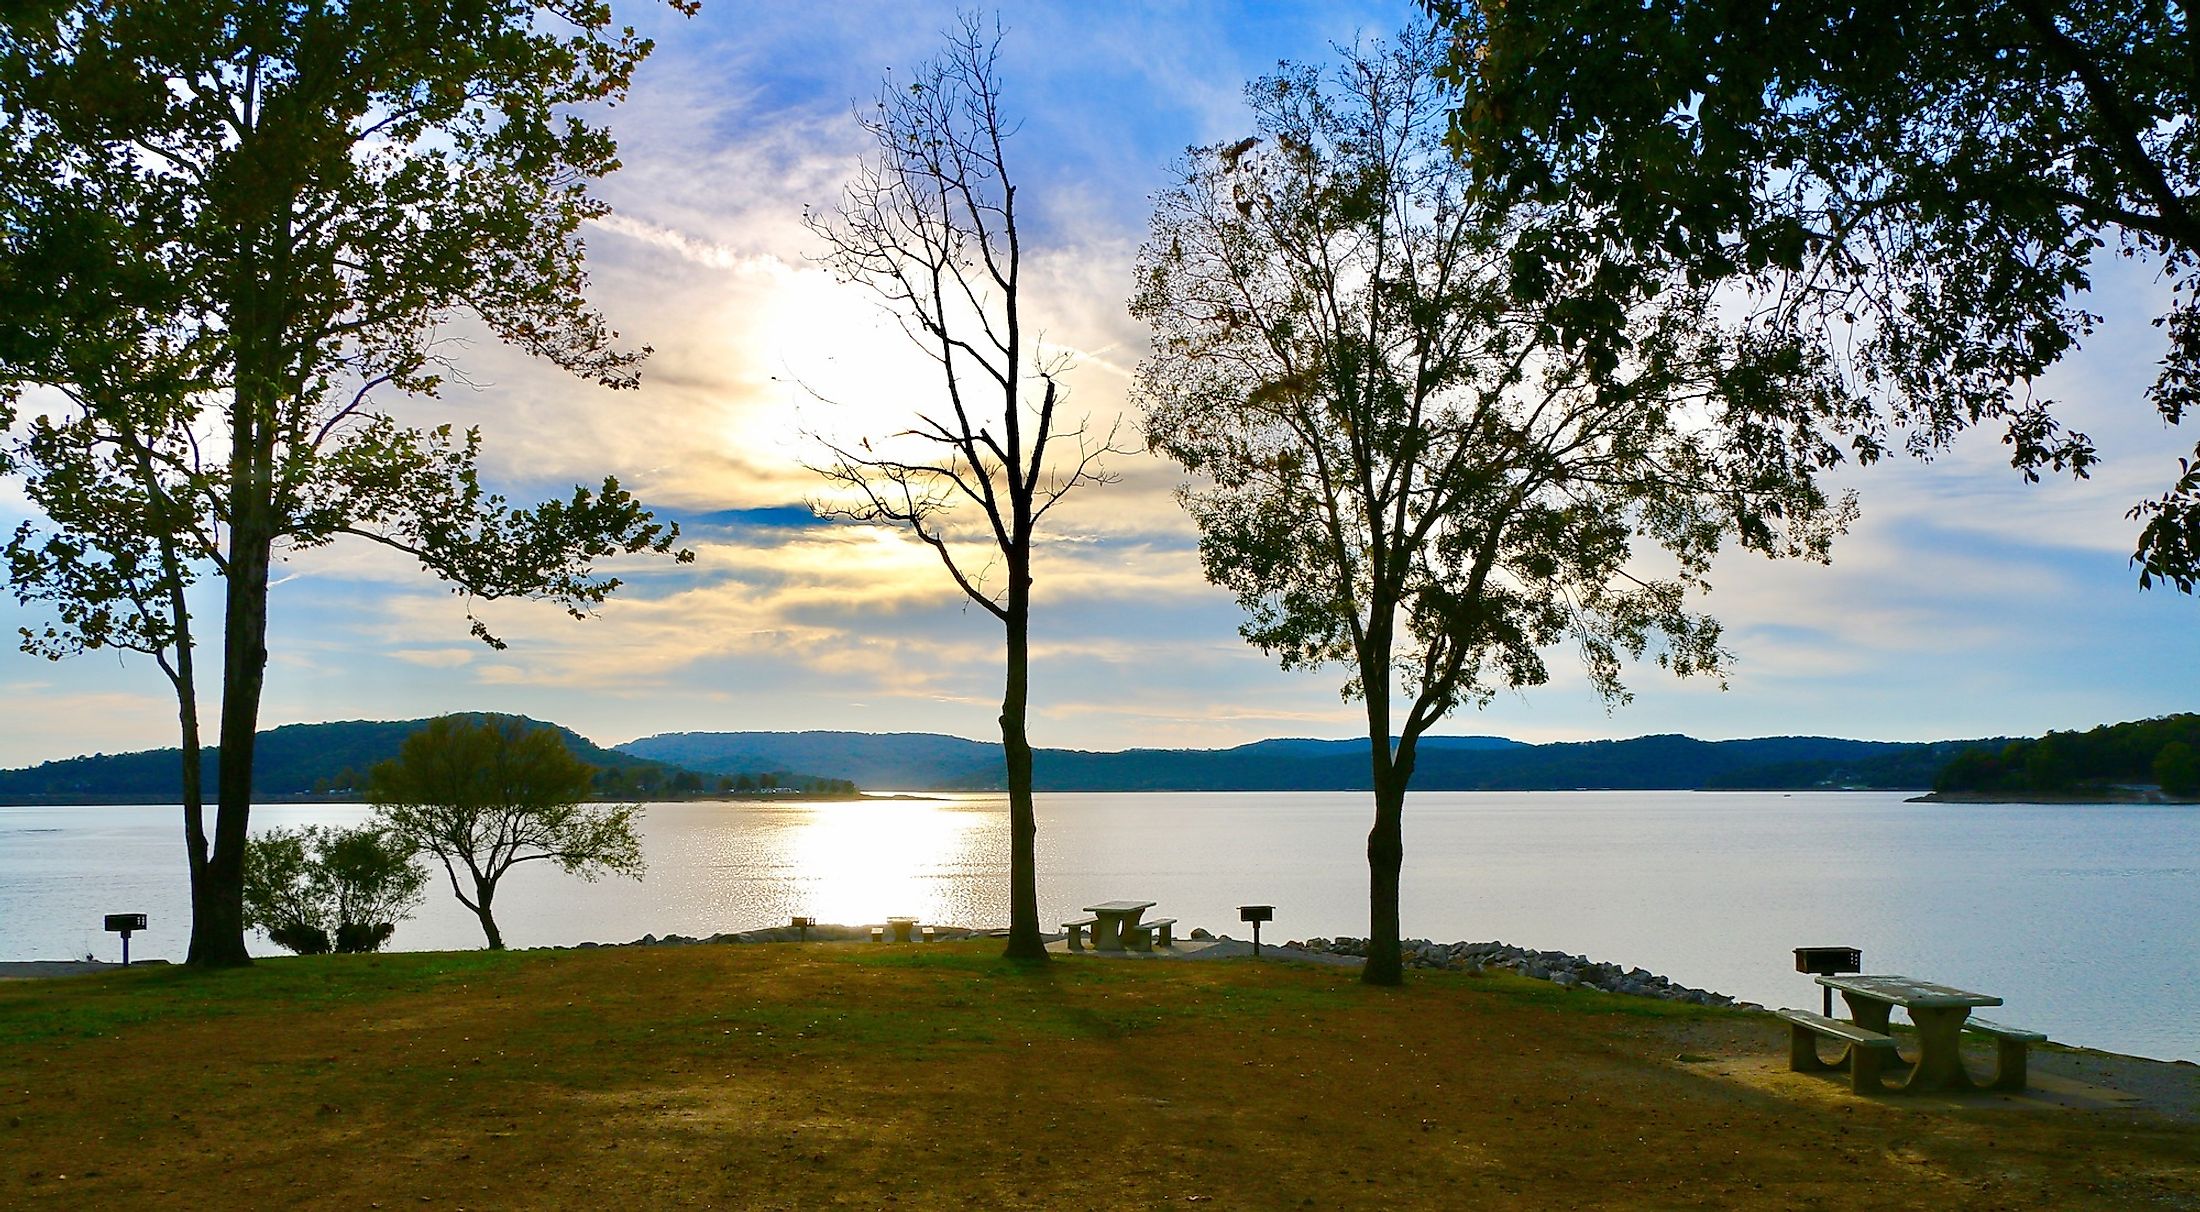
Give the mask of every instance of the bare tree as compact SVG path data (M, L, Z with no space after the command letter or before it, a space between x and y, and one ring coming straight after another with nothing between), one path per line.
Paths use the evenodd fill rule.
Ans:
M999 621L1005 632L1005 688L1000 719L1011 814L1011 918L1008 957L1043 960L1037 904L1032 750L1027 731L1032 557L1039 522L1074 488L1112 480L1099 461L1113 449L1112 437L1090 440L1084 420L1066 423L1062 415L1064 355L1048 355L1022 312L1023 248L1005 146L1014 129L1002 117L997 57L1001 30L965 13L941 54L918 68L912 83L882 86L875 108L858 119L877 144L832 214L809 213L804 220L828 245L822 261L879 296L913 344L937 363L942 393L898 432L849 444L824 440L830 459L816 470L847 495L819 507L824 515L903 528L932 549L963 594Z

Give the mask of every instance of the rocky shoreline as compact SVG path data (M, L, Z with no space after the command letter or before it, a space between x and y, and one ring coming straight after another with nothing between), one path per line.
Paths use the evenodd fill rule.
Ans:
M566 947L555 946L543 949L556 950L651 946L670 946L808 941L815 942L869 941L872 926L819 923L806 927L782 926L718 933L708 936L658 935L648 934L625 943L602 943L586 941ZM1005 931L983 928L935 926L935 941L949 941L1005 935Z
M1500 941L1437 943L1421 938L1402 941L1404 966L1478 973L1496 968L1564 987L1585 987L1616 994L1647 997L1698 1005L1764 1009L1756 1003L1740 1002L1730 996L1682 985L1638 967L1627 968L1557 951L1539 951L1506 944ZM1305 951L1365 957L1366 939L1346 938L1315 938L1285 944Z
M1470 972L1502 970L1565 987L1591 988L1610 993L1703 1005L1763 1009L1755 1003L1740 1002L1728 995L1687 986L1639 967L1627 968L1557 951L1539 951L1495 941L1439 943L1424 939L1408 939L1401 944L1406 967ZM701 936L647 934L628 943L579 942L573 949L632 946L663 946L808 941L868 941L872 927L820 924L807 927L779 926ZM1349 937L1315 938L1282 943L1280 950L1365 959L1367 940ZM1006 932L987 928L936 927L935 937L942 941L999 936ZM1189 940L1227 939L1196 928L1184 936Z

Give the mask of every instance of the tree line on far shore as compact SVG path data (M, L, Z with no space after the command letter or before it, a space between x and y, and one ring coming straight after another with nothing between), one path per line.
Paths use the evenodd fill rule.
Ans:
M2119 787L2158 787L2164 796L2181 799L2200 798L2200 714L2183 713L2152 719L2100 726L2087 731L2051 732L2039 738L2013 741L1998 749L1974 749L1958 754L1933 782L1936 793L2084 795L2109 792Z
M748 794L850 797L862 794L855 781L778 770L724 774L714 774L654 764L596 767L591 782L593 797L602 799L699 797ZM342 796L356 794L367 786L367 776L349 767L332 776L316 778L310 792L317 796Z

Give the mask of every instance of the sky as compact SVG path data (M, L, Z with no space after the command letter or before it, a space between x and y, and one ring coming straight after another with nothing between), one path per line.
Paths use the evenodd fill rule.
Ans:
M697 562L627 561L624 590L585 621L535 602L475 606L510 648L495 652L468 637L465 603L403 559L360 543L295 553L276 574L262 725L505 710L560 722L603 744L669 731L843 729L998 737L1000 625L962 599L929 553L898 533L815 519L821 436L879 432L930 400L924 367L869 296L833 280L803 209L831 207L866 146L853 108L936 51L954 8L935 4L766 5L709 0L693 21L629 0L615 11L659 40L628 101L607 114L626 167L601 187L614 213L586 229L594 301L628 340L654 347L638 392L608 393L481 339L458 355L468 381L436 401L390 401L400 416L480 426L492 486L528 502L610 474L682 529ZM2162 426L2141 397L2159 359L2162 286L2142 264L2103 264L2091 305L2105 321L2041 387L2105 455L2091 479L2022 483L1993 432L1971 433L1929 464L1899 458L1840 475L1864 509L1828 567L1727 554L1701 607L1722 619L1733 661L1725 686L1638 666L1627 705L1604 704L1561 651L1550 684L1456 713L1438 731L1553 742L1680 732L1708 739L1795 734L1914 740L2040 733L2195 709L2200 603L2174 592L2137 590L2127 507L2167 486L2192 438ZM1013 4L1002 9L1004 105L1022 120L1009 148L1027 221L1029 311L1050 345L1073 356L1071 408L1139 445L1126 393L1147 338L1124 308L1153 196L1184 149L1250 133L1242 86L1283 59L1329 63L1334 43L1390 32L1412 13L1403 3ZM1056 513L1035 573L1032 737L1046 747L1223 746L1271 736L1352 737L1363 727L1340 670L1287 673L1239 638L1236 602L1203 581L1173 466L1140 452L1111 460L1118 483L1080 490ZM166 682L145 658L97 652L57 663L11 651L0 657L0 766L175 744L175 710ZM19 488L0 484L0 525L27 516ZM0 609L5 634L42 617L8 601Z

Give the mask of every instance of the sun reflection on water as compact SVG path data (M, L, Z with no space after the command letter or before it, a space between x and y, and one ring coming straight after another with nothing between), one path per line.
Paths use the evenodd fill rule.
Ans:
M927 922L977 925L1001 918L1000 881L971 877L1005 868L1005 822L998 811L981 803L904 801L891 803L831 804L792 810L782 858L803 903L789 909L830 923L874 923L896 915L916 916Z

